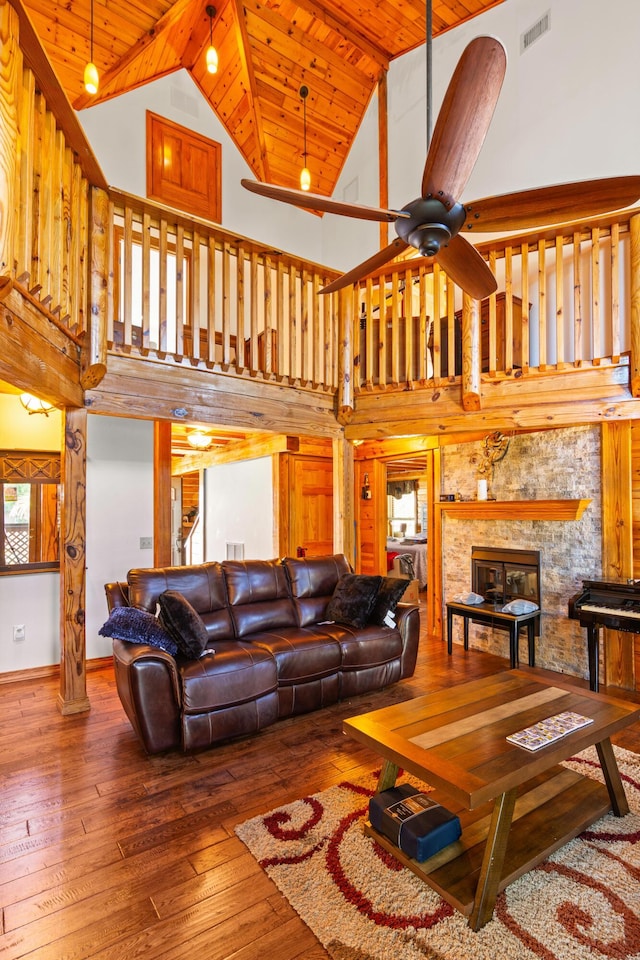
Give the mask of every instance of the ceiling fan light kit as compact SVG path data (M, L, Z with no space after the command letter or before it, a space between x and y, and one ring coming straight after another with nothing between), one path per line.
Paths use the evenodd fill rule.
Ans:
M205 56L207 71L211 74L217 73L219 63L217 51L213 44L212 29L213 20L216 15L216 8L211 5L206 5L206 12L209 18L210 34L210 43Z
M502 43L494 37L480 36L470 42L461 55L445 94L428 147L422 179L421 196L397 210L383 210L255 181L241 180L245 188L257 194L301 207L358 219L394 222L397 238L390 244L319 291L327 294L358 282L412 247L423 256L438 262L448 277L472 298L481 300L496 292L497 282L488 264L462 233L513 232L563 223L600 215L632 205L640 196L640 176L618 177L556 185L491 197L463 204L460 200L479 155L492 119L506 72L506 52ZM430 0L427 0L427 106L430 101ZM305 166L306 162L306 123L305 119ZM427 128L431 124L428 109Z

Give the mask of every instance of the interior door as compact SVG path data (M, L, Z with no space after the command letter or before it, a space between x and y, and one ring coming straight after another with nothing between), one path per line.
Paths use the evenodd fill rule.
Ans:
M290 492L290 527L291 531L290 548L295 555L300 547L307 556L317 556L333 554L333 464L331 458L301 457L293 457L292 468L292 480Z

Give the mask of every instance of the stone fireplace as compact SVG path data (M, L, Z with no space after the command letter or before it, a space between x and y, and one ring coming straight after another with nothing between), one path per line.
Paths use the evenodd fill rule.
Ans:
M588 675L585 632L567 616L569 598L580 589L583 579L601 576L602 549L600 455L600 431L598 426L588 426L512 435L505 457L494 464L489 481L489 496L503 501L591 498L591 502L579 520L525 520L506 517L498 521L446 515L443 524L443 598L445 602L470 590L471 582L470 544L479 544L494 550L516 550L539 553L541 612L540 636L536 641L536 665L585 679ZM442 461L442 492L457 491L463 500L474 500L476 496L478 466L483 460L482 441L444 446ZM504 657L508 656L508 641L505 632L475 624L470 629L470 648L481 649ZM461 624L455 623L454 642L462 642ZM526 664L526 652L523 646L520 658Z

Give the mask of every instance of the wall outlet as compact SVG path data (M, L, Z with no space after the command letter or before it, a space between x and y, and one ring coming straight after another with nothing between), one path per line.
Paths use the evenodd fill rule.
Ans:
M140 549L152 549L153 543L153 537L140 537L139 543L140 545Z
M19 625L13 625L13 642L20 642L24 641L26 636L25 625L20 623Z

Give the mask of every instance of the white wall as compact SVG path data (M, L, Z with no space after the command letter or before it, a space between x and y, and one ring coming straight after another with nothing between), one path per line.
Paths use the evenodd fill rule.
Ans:
M226 464L207 469L204 480L205 502L205 560L223 560L226 556L226 542L240 542L245 544L244 559L270 559L278 553L274 545L274 526L272 460L269 456L255 460Z
M111 639L98 636L98 630L107 618L104 583L125 579L129 568L153 566L153 549L140 549L140 538L153 536L153 426L152 422L99 416L88 416L87 494L86 512L87 534L86 637L87 658L110 656L112 647Z

